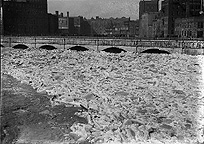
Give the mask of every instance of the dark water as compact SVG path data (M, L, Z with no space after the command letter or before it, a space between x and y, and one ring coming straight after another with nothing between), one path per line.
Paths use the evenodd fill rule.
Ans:
M128 52L126 51L123 49L122 49L115 47L109 47L111 48L107 48L102 51L104 51L110 53L115 53Z
M19 144L21 143L14 142L20 137L25 141L24 144L32 144L32 141L36 140L40 140L45 142L48 141L53 141L60 142L64 140L65 138L63 134L68 134L70 131L70 127L74 122L87 123L86 119L74 115L75 111L76 112L82 109L78 107L66 107L62 105L52 107L50 101L50 96L44 93L38 93L30 86L26 84L21 83L9 75L2 75L2 86L1 93L2 97L1 118L1 144L9 144L14 143ZM88 143L87 141L82 143Z

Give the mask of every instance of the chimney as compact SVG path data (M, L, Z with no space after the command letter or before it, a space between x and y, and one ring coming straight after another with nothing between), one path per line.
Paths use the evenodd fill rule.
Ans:
M63 13L61 13L60 16L63 17Z
M58 17L59 15L59 11L55 11L55 13Z
M69 12L67 10L67 16L69 19Z

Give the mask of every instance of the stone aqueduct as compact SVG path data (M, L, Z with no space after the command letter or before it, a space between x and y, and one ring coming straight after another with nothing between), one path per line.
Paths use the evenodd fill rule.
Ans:
M194 54L196 55L201 54L199 55L204 54L204 41L194 40L182 41L184 40L150 40L128 39L110 38L80 37L2 37L1 40L1 47L14 47L17 45L23 45L32 48L40 48L43 46L52 46L56 48L67 49L71 48L75 46L81 46L86 48L92 50L100 51L111 47L114 47L128 51L140 53L146 50L151 49L157 49L165 51L169 53L179 53Z

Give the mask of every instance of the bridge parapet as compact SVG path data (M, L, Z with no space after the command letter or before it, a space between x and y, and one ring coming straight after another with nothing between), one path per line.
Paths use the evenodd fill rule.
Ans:
M28 45L34 47L36 47L36 45L53 45L53 44L62 46L69 45L75 45L104 46L108 46L117 47L121 46L134 47L157 47L161 48L182 49L204 49L204 41L192 40L185 40L187 41L179 40L149 40L129 39L110 38L82 37L76 37L78 38L72 37L3 37L2 42L2 44L6 47L11 47L17 44L23 44Z

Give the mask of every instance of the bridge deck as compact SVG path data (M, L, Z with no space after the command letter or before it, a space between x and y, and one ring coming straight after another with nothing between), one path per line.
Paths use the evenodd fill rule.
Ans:
M144 50L149 49L154 47L159 48L163 50L165 49L170 52L175 51L183 51L184 49L193 50L199 51L199 53L203 53L204 49L204 41L194 40L149 40L129 39L110 38L82 37L75 38L73 37L4 37L1 39L3 47L12 47L19 44L23 44L29 47L33 47L38 48L44 45L51 45L56 47L57 48L69 48L72 46L78 45L83 46L90 49L97 50L102 50L109 47L116 47L126 49L132 51L132 50L136 51L140 49Z

